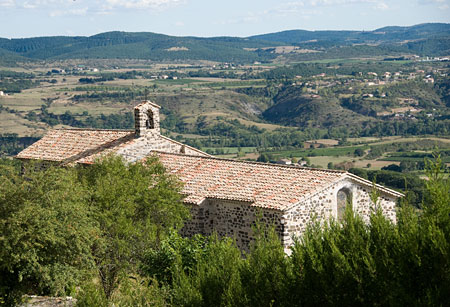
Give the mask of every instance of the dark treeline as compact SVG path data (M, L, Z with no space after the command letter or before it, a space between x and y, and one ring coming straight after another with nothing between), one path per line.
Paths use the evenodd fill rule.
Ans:
M35 75L30 73L19 72L6 70L0 70L0 79L8 78L27 79L31 79L35 78Z
M116 91L112 92L104 91L97 91L85 94L82 94L74 95L72 99L75 102L79 102L84 100L95 101L101 101L105 99L112 100L134 100L134 98L143 95L144 93L128 90L124 90L126 91Z
M36 75L27 73L10 71L6 70L0 70L0 91L4 91L6 93L20 93L21 90L34 87L39 86L39 81L33 81Z
M80 83L87 84L93 84L97 82L100 82L111 81L115 79L111 77L109 78L105 77L91 78L86 77L84 78L80 78L79 81Z
M40 82L38 81L34 81L27 79L1 79L0 77L0 90L6 93L20 93L22 90L30 88L39 86Z
M85 75L86 77L82 78L78 79L80 83L86 83L90 84L91 83L100 82L111 81L115 79L121 79L125 80L130 79L136 79L139 77L149 78L151 75L149 72L132 70L131 71L121 72L104 72L96 74L95 77L88 77L86 72L74 72L74 74L79 75Z
M437 135L448 135L450 128L450 120L423 119L425 120L409 121L391 121L371 123L367 123L362 129L362 131L358 131L351 133L351 135L364 137L365 136L390 136L397 135L408 136L432 134Z
M16 134L12 133L8 133L4 134L0 134L0 157L4 157L14 155L18 153L38 140L40 138L34 137L20 137Z
M436 150L436 148L443 148L447 147L445 143L439 141L424 139L422 140L418 140L414 142L410 142L404 143L403 142L373 145L370 146L370 150L367 156L368 159L374 159L380 157L387 152L397 152L397 154L406 154L405 152L417 150L434 150L441 154L443 158L448 156L448 150ZM427 153L429 154L421 153L420 156L420 160L423 161L425 157L432 158L434 153ZM420 155L417 153L407 153L413 155Z
M23 294L56 295L75 295L79 306L360 306L446 306L450 290L450 181L443 177L439 160L427 165L428 180L424 182L424 197L418 212L406 198L399 203L396 224L385 218L377 206L379 194L371 193L372 210L369 224L354 213L349 203L343 221L313 222L296 242L287 255L271 225L256 223L253 230L256 238L248 252L240 251L231 238L195 236L191 238L182 238L176 233L187 213L178 196L179 186L174 178L165 174L161 165L154 158L145 166L134 164L126 166L118 158L110 158L87 168L51 168L41 171L28 166L24 177L8 162L0 167L0 231L5 235L0 242L0 299L2 304L13 305L20 301Z

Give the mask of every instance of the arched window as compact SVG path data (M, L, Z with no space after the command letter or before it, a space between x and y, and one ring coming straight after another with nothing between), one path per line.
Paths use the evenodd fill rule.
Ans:
M150 110L149 109L147 113L146 128L149 129L154 129L154 125L153 112Z
M341 188L337 193L337 217L338 221L342 220L344 216L346 207L351 200L351 193L349 189L347 188Z

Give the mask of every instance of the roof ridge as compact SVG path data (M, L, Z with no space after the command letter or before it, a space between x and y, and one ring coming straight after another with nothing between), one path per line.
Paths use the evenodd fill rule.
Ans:
M137 109L146 104L149 104L160 109L162 107L157 104L149 100L144 100L139 103L139 104L134 107L134 109Z
M204 154L208 156L213 157L213 156L196 148L183 143L179 142L161 134L159 134L160 137L172 142L179 145L185 146L185 147L198 152ZM184 155L186 155L185 153Z
M180 153L172 153L161 151L155 150L152 152L171 155L192 157L196 158L209 159L225 161L233 162L250 164L257 165L261 165L278 168L299 169L316 171L334 173L338 173L345 174L349 172L340 170L335 170L316 168L312 168L293 165L286 165L269 163L254 161L243 160L239 160L227 158L222 158L210 155L211 156L199 156Z
M386 187L379 184L375 183L375 187L384 192L388 194L394 195L398 197L402 197L406 195L402 193ZM352 179L356 180L365 185L373 187L374 185L374 183L368 180L358 176L352 173L348 172L347 171L347 175Z
M72 127L68 128L61 128L53 129L51 130L58 131L68 131L72 130L77 131L109 131L128 132L134 132L134 130L132 129L108 129L90 128L83 128Z

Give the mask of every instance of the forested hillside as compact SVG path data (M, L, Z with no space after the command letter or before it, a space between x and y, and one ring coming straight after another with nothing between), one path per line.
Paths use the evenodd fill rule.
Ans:
M20 39L0 39L0 48L7 50L21 56L33 59L101 58L147 59L156 61L173 60L204 60L246 62L258 61L273 59L274 55L263 51L259 52L247 50L245 48L256 48L273 46L274 43L256 41L230 37L205 38L191 37L177 37L153 33L146 33L108 32L88 37L43 37Z
M363 50L359 50L369 56L369 50L372 55L376 54L381 55L387 52L410 52L417 53L421 55L426 54L431 55L448 54L450 49L449 41L450 33L450 24L434 23L436 24L422 24L409 27L386 27L370 31L315 31L295 30L252 36L251 39L264 41L281 42L301 46L304 48L312 48L327 49L331 47L344 46L349 46L355 44L370 44L372 48L368 46ZM375 44L380 46L373 46Z
M292 87L278 94L274 99L275 105L268 109L263 114L264 118L273 122L281 123L287 125L303 127L315 127L319 128L338 127L345 126L349 128L356 125L361 125L362 120L367 122L368 118L345 108L341 106L338 99L334 98L311 97L311 95L306 95L302 93L301 88Z
M158 61L191 60L207 60L227 62L248 63L256 61L270 61L279 56L278 52L274 51L274 47L287 44L321 52L297 54L294 49L292 60L304 60L330 58L345 58L359 56L382 56L409 53L432 56L437 55L447 55L450 49L449 45L450 29L450 24L424 24L408 27L388 27L371 31L317 31L295 30L253 36L248 38L226 37L203 38L199 37L178 37L146 32L133 33L121 32L108 32L87 37L77 36L71 37L63 36L16 39L8 39L0 38L0 54L5 64L26 59L99 59L113 58L128 59L144 59Z

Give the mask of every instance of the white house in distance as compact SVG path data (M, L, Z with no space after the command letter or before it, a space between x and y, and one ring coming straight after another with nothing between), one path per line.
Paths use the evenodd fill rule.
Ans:
M246 250L253 237L252 226L258 214L262 214L262 221L273 224L286 249L293 244L293 236L301 236L314 215L322 219L335 218L339 219L343 214L347 201L351 200L355 211L367 221L374 205L370 199L370 191L375 187L380 193L378 206L381 206L383 213L394 222L396 218L396 201L402 194L379 185L374 186L371 182L344 171L317 169L286 165L260 163L217 158L161 135L159 124L159 106L149 101L145 101L135 107L135 130L65 129L52 130L41 139L18 154L17 158L23 160L41 160L59 165L90 164L103 155L110 153L114 153L123 157L125 161L132 162L141 161L150 155L157 155L168 171L184 182L183 194L185 204L191 208L192 219L186 222L182 233L188 236L198 233L208 235L215 231L220 235L234 237L239 247Z

